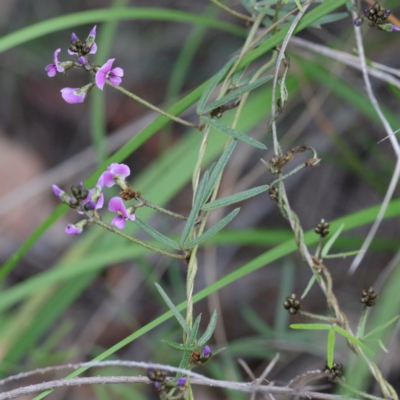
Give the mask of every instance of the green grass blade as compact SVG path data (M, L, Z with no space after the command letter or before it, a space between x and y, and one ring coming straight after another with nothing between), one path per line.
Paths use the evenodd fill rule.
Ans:
M130 7L132 8L104 9L97 9L74 13L62 16L34 24L30 26L4 36L0 40L0 53L34 39L69 28L74 28L78 26L87 24L119 20L148 20L178 22L204 26L217 29L242 37L246 37L246 33L245 29L229 23L212 18L208 16L178 10L158 8Z
M242 141L248 144L261 149L266 149L266 146L262 143L254 139L249 136L238 131L211 118L202 116L201 120L219 131L224 133L230 136L235 139Z
M265 185L254 188L219 199L206 204L202 208L202 210L207 211L233 204L244 200L265 192L269 187L269 185Z

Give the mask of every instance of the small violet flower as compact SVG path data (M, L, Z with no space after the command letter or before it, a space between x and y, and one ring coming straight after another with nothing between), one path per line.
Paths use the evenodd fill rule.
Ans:
M86 220L82 220L75 224L68 224L66 228L65 227L65 232L69 235L80 235L83 231L84 228L88 225L88 221Z
M74 33L71 34L71 40L72 46L68 49L68 53L71 55L77 55L84 53L85 55L88 54L95 54L97 51L97 45L94 41L96 36L96 26L94 26L90 32L87 39L86 39L85 43L82 44L79 39L77 35ZM90 51L88 53L88 51L90 47Z
M107 167L107 169L101 176L99 180L98 185L106 185L107 187L111 187L115 185L116 181L116 179L123 179L123 180L128 176L130 175L130 169L127 165L123 164L113 163L111 165Z
M187 381L187 378L183 377L179 378L177 382L177 386L185 386Z
M108 207L109 211L116 212L118 215L111 220L111 225L115 225L118 229L124 229L125 225L125 221L128 219L132 221L136 220L135 219L135 215L133 214L129 215L129 214L121 198L117 197L113 197L109 202Z
M209 357L211 354L211 350L209 346L205 346L203 349L202 354L203 357Z
M121 78L124 74L123 69L118 67L112 69L112 66L115 59L109 59L96 73L95 80L97 87L101 90L103 90L105 84L108 79L113 85L118 86L120 85L122 80Z
M70 104L74 104L83 103L86 97L86 92L82 92L80 88L71 88L67 87L60 90L61 94L63 98L66 102Z
M95 210L100 209L103 207L104 203L104 195L101 191L102 187L100 185L96 185L96 187L92 189L90 189L88 195L81 203L84 207L85 210ZM82 210L77 213L83 214Z
M63 67L59 65L58 56L58 55L61 51L60 47L59 50L58 48L54 53L54 64L48 64L45 68L45 70L50 78L55 76L58 71L60 73L65 71Z

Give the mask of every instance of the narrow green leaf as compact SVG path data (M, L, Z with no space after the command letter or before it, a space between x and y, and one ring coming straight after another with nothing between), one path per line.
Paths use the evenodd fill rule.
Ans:
M344 224L342 224L336 231L334 234L328 241L324 246L321 253L321 257L324 258L327 256L332 246L344 228Z
M262 149L266 149L266 146L262 143L254 139L249 136L238 131L219 122L211 118L203 116L199 118L206 123L210 125L216 129L236 139L244 142L255 147Z
M239 202L257 195L264 192L269 189L269 185L265 185L254 188L219 199L206 204L202 208L202 210L207 211L222 207Z
M330 330L332 326L331 324L292 324L291 323L290 328L295 329L314 330Z
M214 351L212 351L212 355L210 356L214 357L219 353L227 349L226 347L222 347L224 348L220 348Z
M149 225L136 216L135 223L147 233L154 238L159 241L177 250L180 250L181 248L178 244L169 238L157 231Z
M166 344L171 347L178 350L187 352L191 352L195 350L196 350L197 346L194 346L186 345L171 341L164 339L162 339L161 342Z
M241 208L237 208L230 213L224 218L211 228L193 240L190 241L185 244L185 248L188 249L193 247L201 243L209 238L214 235L225 227L238 213L240 209Z
M324 258L327 259L340 258L344 258L350 256L356 255L362 251L360 250L354 250L356 251L351 251L342 253L338 253L329 255L325 255Z
M236 89L229 92L228 94L204 107L201 114L206 114L210 112L216 108L228 103L236 99L246 93L258 87L272 79L273 75L268 75L254 82L240 87Z
M218 73L213 76L208 84L204 90L197 104L197 111L198 115L201 115L208 99L215 88L228 72L232 65L237 61L238 57L235 56L227 62L224 66Z
M181 246L185 248L185 244L188 240L190 234L193 229L200 210L202 206L206 200L205 197L207 184L209 179L209 175L208 171L206 171L199 183L197 191L195 197L193 206L191 211L186 222L181 238L180 242Z
M329 331L328 335L327 346L327 364L329 368L332 368L334 359L335 336L335 329L332 327Z
M196 319L193 324L191 331L191 333L188 339L188 344L190 345L195 343L199 328L201 319L201 313Z
M352 342L357 345L367 353L372 356L376 355L375 354L372 350L367 347L367 346L354 336L342 328L338 326L335 325L334 327L335 331L345 337Z
M385 329L396 321L399 317L398 315L387 322L378 326L372 330L367 334L362 338L365 339Z
M301 299L305 298L306 294L307 295L314 283L317 279L317 273L314 273L309 282L301 297Z
M232 140L226 147L220 158L216 164L212 168L210 171L210 177L206 187L206 192L204 201L208 200L212 193L216 184L230 157L235 147L237 142L236 140Z
M388 352L387 348L386 348L381 340L378 340L378 344L382 350L386 353L388 353Z
M211 315L209 323L203 335L199 338L198 343L199 346L204 346L208 341L211 337L215 330L217 322L217 319L218 315L216 310L214 310Z
M172 312L179 323L187 334L188 335L190 335L191 330L187 324L185 320L173 303L166 293L157 282L155 285L157 289Z

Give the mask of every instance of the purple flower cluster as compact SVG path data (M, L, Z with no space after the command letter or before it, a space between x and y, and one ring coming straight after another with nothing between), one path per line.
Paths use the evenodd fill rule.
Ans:
M97 211L103 207L104 203L104 196L103 192L104 186L111 187L116 184L120 186L126 186L125 178L130 175L130 170L128 166L124 164L112 163L100 177L94 188L87 190L82 183L72 187L72 196L70 196L57 186L52 184L53 192L61 201L81 214L85 215L90 218L82 220L75 224L68 224L64 232L70 235L80 235L90 222L90 219L98 217ZM125 226L127 220L135 221L135 215L130 213L129 208L127 209L120 197L113 197L108 204L108 210L117 214L112 220L111 224L122 230Z
M83 68L90 72L95 72L95 84L100 90L104 90L104 86L108 80L112 85L117 86L121 84L124 73L123 69L118 67L112 68L115 59L109 59L102 67L94 66L88 61L88 55L97 53L97 44L95 43L96 31L96 26L94 26L85 41L81 41L74 32L71 36L71 44L68 49L68 53L76 58L75 62L70 61L62 62L58 61L58 56L61 51L60 47L54 53L53 60L53 64L49 64L44 68L49 77L54 77L57 73L61 73L71 68ZM60 90L61 94L63 98L67 103L72 104L82 103L85 99L90 90L95 86L91 83L80 88L75 88L67 87Z

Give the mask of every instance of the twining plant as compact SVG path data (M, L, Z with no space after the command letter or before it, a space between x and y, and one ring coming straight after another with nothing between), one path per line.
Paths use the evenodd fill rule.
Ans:
M204 86L197 103L197 122L191 122L180 118L149 103L121 86L125 71L120 67L114 67L114 57L102 65L94 65L90 58L97 50L95 25L85 40L81 40L72 32L68 53L74 59L67 61L58 61L62 49L55 50L52 64L47 65L45 69L49 77L74 69L86 72L95 80L79 88L67 87L61 89L61 96L68 104L81 104L96 87L102 91L107 85L175 122L200 131L203 138L192 177L193 199L191 210L188 215L178 214L147 200L140 188L132 188L126 180L130 174L130 167L116 159L102 171L94 186L88 188L82 183L73 186L70 194L53 184L53 192L62 202L83 217L79 222L67 225L65 232L70 235L79 235L94 224L130 242L167 257L184 260L187 264L186 297L186 316L182 315L178 308L160 285L156 283L156 288L182 329L182 344L166 339L162 341L171 348L183 353L179 367L187 373L178 372L176 377L170 379L163 369L149 367L147 375L161 399L170 400L182 398L193 399L190 370L198 366L202 366L223 349L212 350L208 344L217 325L217 311L212 312L206 331L199 336L201 316L194 318L193 303L194 283L199 266L197 256L198 248L228 225L239 212L239 208L230 212L212 227L205 229L211 211L237 203L268 191L271 200L276 201L281 214L288 220L293 231L299 251L305 263L311 268L312 276L302 298L310 291L314 283L318 283L326 296L328 306L333 312L334 316L320 316L301 310L300 300L294 295L288 297L283 305L292 316L297 314L326 321L319 324L291 324L293 329L328 330L327 351L327 366L320 371L328 375L331 382L338 382L349 390L358 391L341 380L342 365L334 361L336 334L345 338L351 350L367 364L378 383L385 398L397 398L395 391L383 377L378 367L370 358L375 353L364 343L394 322L398 316L364 334L369 307L375 304L376 295L372 289L366 290L361 298L364 306L357 333L353 334L349 323L333 291L333 283L328 269L324 263L326 259L354 255L357 251L330 255L330 249L344 227L339 228L330 240L324 245L324 240L329 232L329 224L323 220L315 229L320 238L315 254L311 255L305 243L304 234L299 219L290 206L285 189L285 181L302 169L319 165L321 161L314 147L301 144L283 152L278 139L276 124L277 118L284 113L290 94L286 84L290 71L290 58L286 51L287 42L309 5L295 0L284 0L290 7L282 8L282 0L242 0L243 5L250 15L240 14L228 7L230 13L249 22L250 30L239 54L231 58ZM237 126L239 119L245 117L244 108L250 92L272 81L271 117L266 125L266 133L273 137L274 155L268 160L261 160L269 172L278 177L270 183L217 199L224 170L238 142L265 150L265 144L240 131ZM185 222L178 242L140 219L140 212L145 207ZM398 31L397 27L389 21L391 13L377 3L363 12L373 26L387 32ZM225 135L225 147L219 159L209 168L203 171L203 163L210 136L216 134ZM331 0L320 5L326 10L309 22L315 26L347 17L347 13L328 13L338 7ZM122 231L128 223L134 223L160 244L152 245ZM122 192L108 201L108 210L116 215L108 223L101 213L105 201L106 189L118 186ZM274 40L276 46L267 62L252 64L253 69L248 71L248 65L272 47ZM287 172L282 171L295 162L303 152L311 156ZM228 125L220 119L225 113L234 111L233 123ZM357 18L353 23L359 27L363 19ZM212 1L226 10L226 6L216 0ZM369 394L356 392L366 398ZM383 343L377 339L380 346L384 349ZM298 16L292 15L300 9Z

